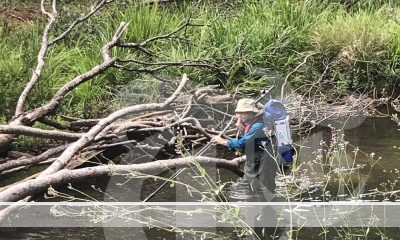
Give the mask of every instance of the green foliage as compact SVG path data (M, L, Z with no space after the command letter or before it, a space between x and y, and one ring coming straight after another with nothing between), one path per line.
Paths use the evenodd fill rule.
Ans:
M206 68L167 68L159 74L175 80L184 72L189 74L192 81L206 83L220 83L229 90L235 90L239 85L239 91L250 92L263 87L271 82L273 77L268 74L258 74L266 69L276 72L284 78L290 73L288 80L296 89L317 85L323 94L337 94L347 90L397 87L398 86L400 46L400 6L397 1L360 1L351 6L345 5L338 0L284 0L266 1L242 1L219 3L211 1L190 1L164 5L150 4L145 5L129 1L120 1L83 23L65 39L49 50L45 68L39 83L29 97L28 107L38 106L51 98L59 87L101 62L100 48L112 37L121 20L130 23L124 39L131 42L140 42L150 37L171 32L190 16L192 23L200 26L187 27L177 38L159 41L148 47L156 53L153 62L179 61L187 59L205 59L224 68L229 76L218 75ZM36 20L23 25L7 23L0 28L0 73L1 77L0 102L0 113L9 119L12 115L19 94L30 77L35 66L44 22ZM111 69L102 75L83 84L68 95L59 111L79 117L98 117L118 106L119 92L127 85L137 87L129 88L137 95L151 95L142 99L157 99L144 82L161 83L148 75ZM84 11L88 11L90 4L80 5L73 1L65 1L58 4L61 20L54 28L52 36L65 30L72 21ZM146 61L146 57L127 49L113 49L112 54L121 58ZM21 6L26 6L30 1L24 1ZM109 106L110 101L117 105Z

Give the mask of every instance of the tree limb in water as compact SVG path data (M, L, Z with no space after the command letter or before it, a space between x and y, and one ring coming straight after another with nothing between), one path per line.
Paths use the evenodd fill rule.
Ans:
M31 157L32 158L23 157L15 160L7 161L6 163L0 164L0 172L1 172L14 168L25 166L33 165L47 160L51 157L64 151L68 146L69 145L62 145L57 147L48 150L37 156Z
M241 174L239 169L240 159L230 160L206 157L185 157L176 159L160 160L148 163L129 165L108 165L71 170L66 169L50 174L46 174L46 177L41 177L34 179L25 181L12 187L0 192L0 202L15 202L28 196L36 194L40 192L46 191L48 187L52 186L54 187L67 184L68 183L85 181L90 178L97 178L115 175L132 174L155 174L176 168L182 168L195 162L203 166L211 166L228 169L236 173Z

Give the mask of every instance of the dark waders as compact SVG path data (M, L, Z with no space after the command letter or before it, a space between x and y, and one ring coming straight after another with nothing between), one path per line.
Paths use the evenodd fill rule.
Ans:
M244 168L245 176L232 186L229 196L232 201L262 202L266 202L264 206L260 206L261 211L257 215L255 221L257 227L253 228L254 232L262 239L278 239L274 237L281 235L280 234L283 230L276 227L271 227L277 225L277 217L273 208L267 205L270 202L274 200L274 194L276 185L275 180L276 174L278 169L278 165L275 161L273 148L271 142L265 145L265 150L255 147L253 142L249 143L246 143L246 147L245 151L246 155L246 160ZM252 239L250 236L248 239Z

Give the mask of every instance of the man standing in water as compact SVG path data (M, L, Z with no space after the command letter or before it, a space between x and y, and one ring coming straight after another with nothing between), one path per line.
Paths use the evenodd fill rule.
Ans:
M237 118L236 126L240 134L237 139L225 139L218 136L213 138L212 141L219 144L227 146L231 150L237 149L245 152L246 158L244 169L245 174L243 178L231 192L231 196L238 192L244 192L244 196L240 196L240 193L237 194L240 199L246 198L247 201L272 201L276 186L275 182L275 178L278 168L273 149L273 146L277 146L275 137L268 137L265 133L265 126L262 119L258 119L258 111L255 100L249 99L240 99L237 104L235 111ZM254 226L254 232L260 239L277 239L283 233L282 229L274 227L277 223L275 212L276 211L266 204L256 216L254 222L258 222L258 227Z
M263 197L263 200L271 200L276 187L275 178L277 170L277 165L274 159L271 139L267 137L264 131L264 123L258 119L257 115L259 112L253 99L240 99L235 110L238 119L236 125L241 135L236 139L232 139L228 140L218 136L213 137L212 142L227 146L231 150L244 150L246 155L246 160L244 168L245 175L243 180L250 186L252 191L254 191Z

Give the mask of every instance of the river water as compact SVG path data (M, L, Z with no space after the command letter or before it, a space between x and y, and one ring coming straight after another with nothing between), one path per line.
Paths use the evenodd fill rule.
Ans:
M346 128L338 133L340 137L344 133L344 140L357 147L366 154L358 154L354 159L353 150L349 145L347 152L351 164L365 165L352 180L356 184L361 179L366 182L360 193L371 193L373 189L386 190L395 190L400 188L396 180L400 177L400 173L396 170L400 168L400 132L397 124L388 117L368 118L363 119L353 126ZM10 229L0 229L0 239L128 239L194 239L190 234L182 235L160 230L156 228L148 229L136 228L12 228ZM127 179L120 177L110 179L103 179L84 184L73 185L78 189L87 193L92 197L101 201L140 201L157 188L162 180L134 180L121 186L115 187ZM312 164L316 157L316 153L321 147L321 141L330 142L332 135L325 129L321 128L306 137L298 138L296 142L298 145L300 162L304 164L301 168L312 168ZM150 201L165 201L169 202L182 201L195 201L201 199L201 195L194 192L192 196L178 186L168 186L155 195ZM321 235L323 229L317 228L305 228L300 230L294 239L342 239L342 229L329 229L327 235ZM213 180L228 183L225 189L229 189L230 183L237 181L238 177L229 171L223 170L210 170ZM298 198L305 201L322 199L321 190L317 190L314 194L306 194ZM393 239L398 239L398 228L388 228L383 231L386 236ZM354 228L350 235L354 239L366 239L363 235L365 229ZM183 173L179 179L184 182L192 182L192 175L190 169ZM375 231L370 231L367 239L382 239L382 236ZM381 158L373 168L371 168L371 158L367 156L372 153L375 159ZM338 183L333 182L327 188L335 195ZM59 191L73 195L78 193L73 189L63 188ZM347 200L351 199L351 193L344 191L341 200ZM374 199L383 200L383 196L375 195L365 196L365 199ZM232 229L216 229L227 237ZM221 149L211 150L211 155L221 155ZM327 173L323 166L320 171L314 169L315 173L319 171L320 177ZM161 176L169 177L171 173L165 173ZM390 200L397 200L397 196L393 195ZM103 190L93 190L92 185ZM49 201L59 201L61 198L55 198ZM48 201L38 197L37 201ZM200 188L202 183L197 182L198 186ZM244 200L249 196L242 196ZM224 192L229 194L229 190Z

